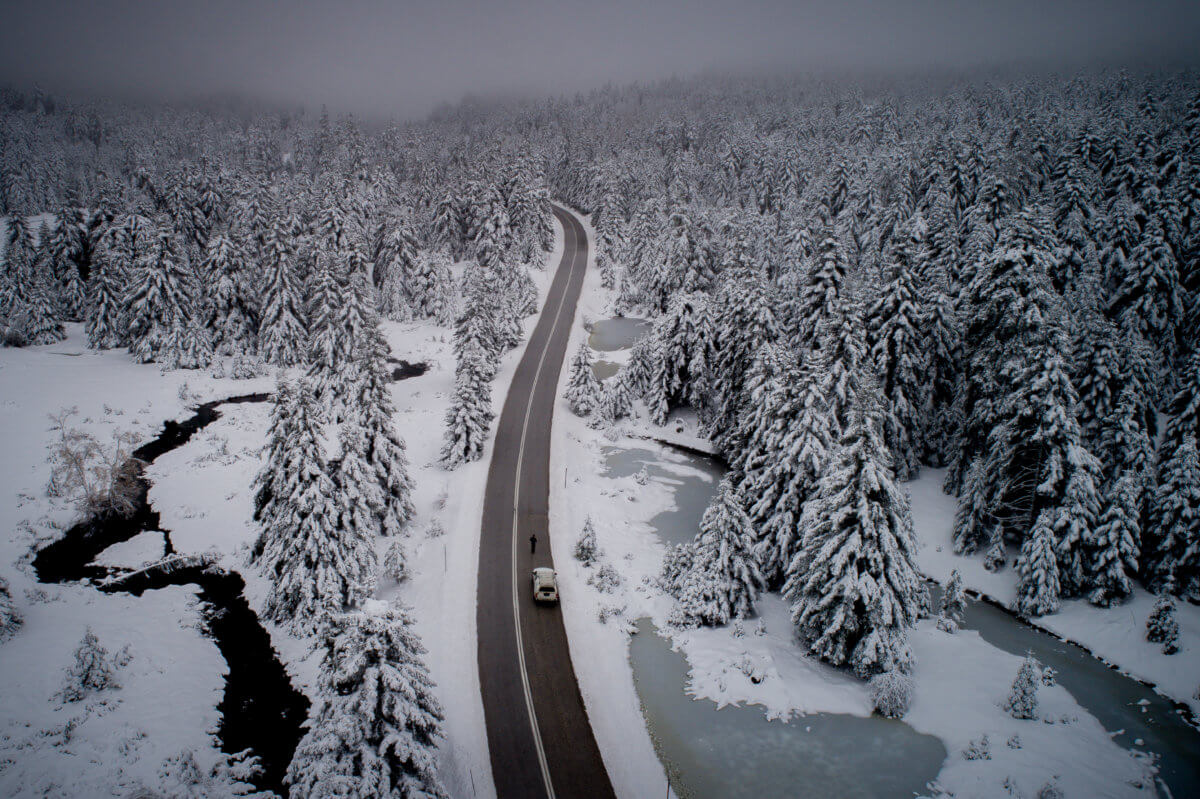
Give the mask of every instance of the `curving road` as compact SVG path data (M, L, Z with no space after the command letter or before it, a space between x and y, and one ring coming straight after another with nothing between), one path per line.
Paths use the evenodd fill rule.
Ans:
M552 419L560 373L587 264L587 236L577 218L556 206L554 212L564 229L565 249L541 314L514 377L500 416L484 499L477 594L478 663L492 769L499 799L615 797L584 707L572 665L559 607L534 605L529 574L535 566L553 566L548 525L549 463ZM528 538L537 534L537 554L531 556Z

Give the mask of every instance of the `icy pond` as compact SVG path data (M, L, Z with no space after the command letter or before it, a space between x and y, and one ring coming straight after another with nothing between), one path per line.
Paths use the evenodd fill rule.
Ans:
M947 753L940 742L897 721L830 714L795 717L789 722L769 719L755 706L717 708L713 702L687 696L688 666L685 655L671 651L669 642L657 634L648 619L638 621L639 634L632 637L630 655L637 689L656 748L679 796L708 797L810 795L848 796L910 795L935 778ZM1029 625L987 602L969 599L965 625L998 649L1020 656L1029 653L1058 672L1057 681L1126 748L1156 754L1159 767L1159 794L1165 797L1200 796L1200 732L1192 725L1187 711L1140 682L1121 674L1084 650ZM649 480L669 488L675 507L652 518L650 524L665 544L690 541L724 471L713 460L657 447L603 447L603 474L611 479L632 476L645 468Z
M607 352L631 348L636 341L650 331L654 325L648 320L630 317L617 317L598 321L593 324L588 342L590 347L594 350Z

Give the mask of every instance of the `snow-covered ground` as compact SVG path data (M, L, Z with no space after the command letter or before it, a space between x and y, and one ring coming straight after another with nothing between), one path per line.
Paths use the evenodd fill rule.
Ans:
M657 514L673 507L672 491L666 481L654 479L641 486L634 476L606 477L604 447L653 448L666 468L688 473L690 467L672 449L644 440L647 434L693 447L697 442L694 421L687 416L663 429L651 427L642 415L608 432L593 430L560 400L556 411L551 468L551 531L572 658L592 724L619 796L639 797L661 792L665 777L645 725L626 650L631 620L646 616L664 630L673 602L654 584L665 549L649 522ZM1019 795L1033 796L1046 783L1056 783L1068 796L1150 796L1144 763L1112 741L1107 731L1060 686L1042 687L1039 696L1044 723L1016 720L1001 708L1022 660L993 646L969 629L946 635L927 619L911 635L918 661L913 702L905 723L942 740L949 754L937 778L937 787L960 796L1007 796L1006 779ZM744 622L745 637L736 637L731 627L673 633L673 644L686 654L691 670L688 692L718 703L758 704L768 718L788 718L801 713L828 712L869 716L873 709L866 683L804 656L794 641L786 602L768 595L757 604L766 635L751 635L755 621ZM948 500L933 504L920 489L941 479L932 474L912 486L922 545L922 567L944 578L928 557L934 530L949 529L954 505ZM595 270L590 270L568 352L588 336L584 325L609 316L608 301ZM587 517L591 517L602 554L596 567L587 568L571 556ZM603 593L588 582L603 564L611 565L622 578L617 589ZM991 744L991 759L964 759L963 750L986 734ZM747 662L767 676L757 685L746 675ZM603 353L605 361L624 362L628 350ZM960 564L969 586L975 572ZM1006 744L1016 734L1020 747ZM559 397L568 377L564 370Z
M55 539L77 518L74 508L46 499L51 412L77 405L79 426L107 442L117 430L134 430L144 441L156 436L165 420L187 418L199 402L273 389L273 375L243 382L134 363L125 351L89 351L80 325L68 325L69 339L54 345L0 351L0 438L6 449L0 468L0 525L10 533L0 537L0 575L8 581L25 625L0 651L0 795L125 796L138 789L161 787L159 772L166 759L188 749L205 770L220 759L213 737L226 666L215 644L201 635L193 589L185 586L135 596L104 594L86 585L39 585L29 563L35 548ZM438 460L455 367L450 332L431 323L382 323L395 358L430 364L426 374L393 384L397 429L406 438L417 515L405 543L411 577L402 583L381 579L379 597L411 605L445 714L440 774L451 796L494 796L477 672L474 601L480 517L489 450L484 460L447 473ZM252 518L251 480L259 469L270 413L270 403L227 405L219 418L182 447L160 457L148 470L152 502L178 553L212 553L220 565L243 574L250 607L259 608L267 585L246 562L246 549L258 533ZM54 697L88 625L111 654L128 645L132 660L116 674L121 687L98 694L100 699L65 705ZM311 643L267 626L296 687L312 696L320 660ZM106 550L97 561L106 565L136 566L162 556L163 536L149 532ZM500 408L523 349L506 354L493 385L493 407ZM561 228L544 270L531 270L543 299L564 246ZM537 319L525 321L527 334Z
M1126 604L1108 609L1097 608L1083 599L1065 600L1057 613L1031 620L1033 624L1086 648L1099 657L1130 675L1154 684L1157 690L1175 700L1190 705L1193 711L1200 714L1200 607L1187 603L1177 603L1177 616L1180 628L1179 652L1173 655L1163 655L1161 645L1146 641L1144 627L1157 597L1135 585L1133 598ZM988 572L983 565L983 556L959 556L953 552L952 537L956 499L941 492L945 470L925 469L918 479L907 485L911 496L915 528L919 543L918 566L928 576L944 584L953 569L959 569L964 585L1010 607L1015 601L1016 576L1012 566L996 572ZM1009 560L1011 565L1017 553L1011 552Z

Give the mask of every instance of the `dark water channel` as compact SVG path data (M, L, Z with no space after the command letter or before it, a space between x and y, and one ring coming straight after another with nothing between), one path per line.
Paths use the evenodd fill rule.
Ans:
M219 568L198 557L176 557L168 531L162 528L159 514L147 499L150 487L143 465L137 468L138 489L135 512L128 516L108 515L81 522L37 552L32 563L40 581L47 583L83 582L107 593L124 592L137 596L169 586L195 585L202 606L203 632L214 641L228 666L224 697L217 707L220 717L217 734L222 751L231 755L247 750L258 758L263 771L252 781L256 788L287 795L283 777L302 735L310 704L307 698L293 687L268 634L244 596L245 582L239 573ZM146 465L187 443L200 430L220 418L222 406L267 402L272 395L258 392L201 404L191 417L181 422L167 420L160 435L135 450L132 457ZM165 560L139 571L92 563L106 549L148 531L163 534ZM428 365L389 358L395 381L424 374Z

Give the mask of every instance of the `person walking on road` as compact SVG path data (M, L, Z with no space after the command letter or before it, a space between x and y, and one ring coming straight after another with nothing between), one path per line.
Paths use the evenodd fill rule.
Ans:
M536 534L531 534L529 541L531 546L531 554L534 554L536 551L537 540Z

